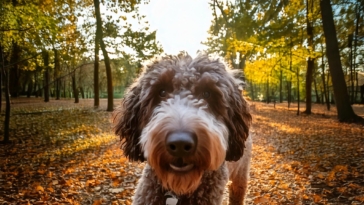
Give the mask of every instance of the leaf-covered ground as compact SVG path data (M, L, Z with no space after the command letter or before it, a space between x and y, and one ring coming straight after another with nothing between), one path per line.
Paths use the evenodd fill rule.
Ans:
M131 197L144 164L128 162L121 154L119 140L111 133L111 113L105 112L106 102L101 100L102 108L95 110L92 107L93 100L81 100L81 104L74 104L71 100L53 101L45 103L40 99L19 98L12 101L11 134L12 144L0 145L0 205L4 204L88 204L92 205L109 204L131 204ZM254 120L252 132L254 141L250 188L246 204L364 204L364 125L338 123L335 116L335 111L326 111L323 105L314 105L314 115L297 115L294 107L288 110L286 104L277 104L275 109L272 104L251 103ZM356 113L364 116L364 106L355 106ZM2 111L0 121L3 125L4 112ZM0 129L0 141L4 132Z
M323 105L314 105L313 115L308 116L303 114L296 116L296 107L288 109L286 104L281 104L274 108L272 104L253 103L254 123L253 127L254 137L254 144L248 204L364 204L364 125L338 123L334 111L326 111ZM362 116L364 115L364 106L355 106L355 111Z

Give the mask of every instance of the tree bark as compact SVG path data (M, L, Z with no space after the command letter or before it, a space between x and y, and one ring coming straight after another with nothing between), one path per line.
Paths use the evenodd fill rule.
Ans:
M107 111L113 111L113 94L112 77L110 61L106 48L106 46L103 40L102 22L100 10L100 4L99 0L94 0L95 10L96 16L97 32L96 30L98 36L100 37L99 39L100 47L103 53L106 70L107 82L107 88L108 98L107 107Z
M0 72L0 113L2 109L2 97L3 91L2 93L3 79L3 74L2 70L4 66L4 63L2 62L2 66ZM0 53L1 57L1 60L3 61L2 57L2 53ZM2 50L0 47L0 52L2 52Z
M306 94L305 92L306 98L306 110L303 112L306 114L311 114L312 94L312 78L314 67L314 61L316 60L310 57L309 57L307 61L306 81L305 87L306 89ZM309 4L309 0L306 0L306 19L307 29L308 41L308 45L312 50L313 51L314 50L313 39L313 28L312 24L309 19L309 9L310 11ZM312 0L312 4L313 6L313 2Z
M49 102L49 55L48 51L44 50L43 51L44 68L45 69L44 76L44 102Z
M326 45L326 53L328 60L333 86L335 100L337 108L338 116L339 121L344 122L357 122L362 120L362 118L356 115L351 107L348 94L341 63L336 31L334 23L333 14L331 5L330 0L320 0L320 6L324 33Z
M280 97L279 95L279 102L282 103L283 101L283 72L284 71L280 70L280 80L279 93Z
M33 87L34 93L34 95L37 99L38 97L38 73L36 68L34 75L34 81L35 79L34 84L34 89Z
M255 101L255 92L254 85L251 81L251 85L250 85L252 94L251 97L252 95L252 100Z
M66 81L64 78L63 83L63 97L66 98Z
M288 99L287 97L288 103L288 109L290 108L290 104L292 101L291 89L292 87L292 76L290 76L290 80L287 83L287 87ZM289 68L291 72L292 70L292 49L293 45L292 42L292 38L290 38L290 55Z
M72 77L72 87L75 100L74 103L79 103L79 96L78 89L76 83L76 77L75 72L74 70Z
M349 44L350 51L349 55L350 65L349 69L350 71L350 93L349 93L351 105L355 103L354 96L354 80L353 63L353 51L352 46L353 34L349 34L348 40Z
M19 64L17 63L19 60L21 55L21 51L19 45L15 42L13 42L12 47L11 63L15 63L12 67L8 72L10 80L9 81L9 90L11 97L18 97L19 95L19 85L20 73Z
M320 96L318 92L316 79L314 78L313 80L314 84L316 99L316 103L321 103L321 101Z
M358 90L357 90L359 87L357 74L356 69L356 59L357 45L359 37L359 24L362 17L361 16L361 11L363 11L359 8L361 8L358 4L360 3L357 3L356 14L356 26L355 30L354 47L353 65L354 74L355 72L356 76L356 80L355 93L354 97L355 101L354 102L356 101L357 97Z
M330 110L329 91L328 93L327 84L329 83L325 83L325 67L324 56L323 54L321 63L322 73L321 75L323 84L323 90L325 99L326 107L327 105L327 110ZM323 52L323 45L322 47L322 54Z
M296 74L297 78L297 115L301 114L300 113L300 89L299 82L300 84L299 77L299 66L297 66Z
M27 98L31 98L30 97L32 93L33 85L33 83L32 77L29 71L28 74L29 75L28 78L28 82L27 86L28 84L27 89Z
M79 91L81 94L82 99L85 99L85 95L83 87L81 87L83 86L79 87Z
M2 63L2 70L1 68L2 75L4 79L4 84L5 98L6 104L5 111L4 130L4 137L2 143L9 143L10 141L9 133L10 117L11 106L10 101L9 82L9 72L6 72L5 66L3 52L1 44L0 46L0 51Z
M287 81L286 86L287 84L287 102L288 108L290 108L291 98L291 81L289 81L291 80Z
M267 83L266 81L267 86L266 95L266 103L269 104L270 102L269 86L269 77L267 77Z
M101 32L96 31L95 44L95 54L94 71L94 107L99 107L100 103L99 98L99 38L100 38L98 34Z
M306 89L306 94L305 92L306 98L306 110L303 112L306 114L311 114L312 98L312 79L314 64L314 58L313 60L310 56L307 61L306 81L305 87Z
M58 51L57 49L54 49L54 56L55 54L54 60L55 64L54 62L54 74L55 90L56 100L59 100L60 98L60 79L58 79L60 70L60 61Z

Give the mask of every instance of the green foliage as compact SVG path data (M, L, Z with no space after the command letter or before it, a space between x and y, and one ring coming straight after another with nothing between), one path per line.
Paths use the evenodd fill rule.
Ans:
M210 4L212 9L214 20L209 31L210 35L205 44L209 47L208 52L216 53L224 57L235 68L244 70L246 79L250 85L254 84L260 87L264 87L260 94L266 95L267 82L272 87L279 88L281 80L287 83L301 81L300 92L304 93L305 83L304 77L306 70L307 59L321 59L325 52L319 2L312 0L294 0L290 1L284 0L265 1L255 0L245 1L239 0L234 2L228 1L211 0ZM338 32L338 37L341 43L343 62L349 62L349 53L347 48L347 35L354 32L355 18L362 8L361 15L363 16L364 6L362 2L348 1L336 1L335 10L338 16L335 18ZM360 61L363 57L362 49L363 41L358 41L357 57L356 61L362 64ZM307 24L311 25L313 29L313 46L308 45L309 36L307 29ZM320 70L314 72L316 81L322 83L321 74L326 75L326 70ZM362 23L359 32L364 33ZM281 70L283 73L283 79L279 78ZM317 65L321 67L321 61L317 61ZM294 90L297 85L293 83ZM326 58L323 63L326 64Z
M61 77L61 84L64 90L68 90L65 84L69 85L71 72L80 65L91 62L94 58L94 50L96 25L93 0L80 1L72 0L61 0L57 1L43 0L5 0L0 2L0 45L3 49L5 58L5 67L12 69L12 65L16 62L20 77L23 86L34 84L35 90L43 87L40 81L45 70L44 61L41 54L44 49L49 53L49 71L52 72L50 82L54 81ZM101 1L102 7L108 12L102 12L103 30L105 44L111 58L120 61L131 62L128 68L124 69L127 77L122 76L123 82L119 80L118 68L112 69L115 74L115 86L123 86L129 84L137 73L129 74L139 69L141 61L149 58L154 55L159 54L163 51L160 45L156 40L156 31L150 31L144 15L139 14L137 5L148 1L137 0L129 1L117 0ZM77 78L80 85L92 85L92 76L86 75L84 69L78 69L76 75L83 75L86 79ZM18 53L20 64L12 58L14 52ZM26 70L32 71L25 76ZM19 49L15 52L14 45ZM51 87L51 93L56 88Z

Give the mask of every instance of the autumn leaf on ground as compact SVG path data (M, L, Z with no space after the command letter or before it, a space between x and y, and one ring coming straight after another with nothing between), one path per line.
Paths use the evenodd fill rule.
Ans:
M24 104L15 104L11 124L12 139L19 139L11 145L1 145L0 150L0 183L4 182L0 189L0 204L41 204L46 202L52 204L60 203L69 204L116 204L125 205L130 204L138 180L141 175L144 163L129 162L123 155L118 138L111 132L110 113L92 109L92 100L78 106L64 100L53 106L39 101L39 106L28 106ZM316 113L326 113L324 118L321 114L315 114L308 116L296 116L292 108L288 109L286 104L277 104L275 109L272 104L254 103L252 134L254 145L247 200L246 205L267 204L287 205L296 204L353 204L358 205L364 203L364 151L362 147L364 140L363 126L355 124L344 124L337 122L334 112L327 112L323 106L314 105L312 110ZM228 198L226 189L224 205ZM69 108L59 110L60 105Z

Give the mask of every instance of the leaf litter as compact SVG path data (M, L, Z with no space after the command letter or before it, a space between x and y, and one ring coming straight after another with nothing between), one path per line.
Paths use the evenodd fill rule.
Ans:
M252 103L254 144L249 195L248 204L347 204L364 204L364 126L359 124L339 123L334 111L326 111L323 105L313 105L313 115L296 115L296 107L287 108L287 104L277 104L276 109L272 104ZM364 115L364 106L355 106L356 114Z
M132 201L133 192L144 167L144 163L129 162L122 154L118 137L114 136L111 130L111 114L102 107L96 110L92 108L93 100L81 100L81 104L74 104L70 101L65 100L52 103L43 103L39 101L20 103L14 102L11 119L11 135L12 143L0 146L0 205L11 204L88 204L92 205L115 204L129 205ZM314 105L315 114L295 116L295 107L287 109L285 104L277 104L275 109L272 104L252 103L253 123L252 132L254 143L247 204L360 204L364 204L364 125L338 123L333 111L326 111L322 105ZM356 112L364 114L364 106L358 106ZM4 116L2 111L1 121L3 124ZM228 204L226 195L224 204Z

